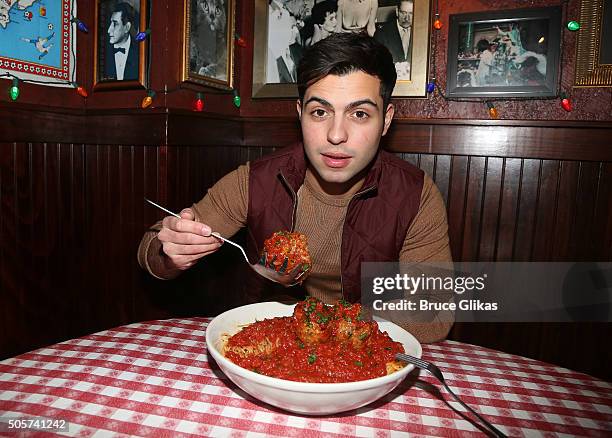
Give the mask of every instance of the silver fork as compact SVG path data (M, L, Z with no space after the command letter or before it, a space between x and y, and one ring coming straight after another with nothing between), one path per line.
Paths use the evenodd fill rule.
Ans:
M228 239L223 237L217 232L212 232L211 235L238 248L241 252L244 258L251 268L261 276L278 283L286 287L292 286L299 283L299 279L307 272L303 270L301 265L297 265L291 272L285 272L288 262L287 257L284 261L279 272L266 266L267 255L264 253L259 262L255 264L251 264L243 247L240 245ZM145 197L145 201L167 213L180 219L180 215L177 214L152 201Z
M425 371L427 371L439 380L446 389L455 399L458 402L467 410L475 415L482 423L494 436L501 437L505 437L507 436L490 423L484 418L460 399L450 388L445 381L443 374L437 366L431 363L416 357L403 353L396 353L396 359L412 364Z

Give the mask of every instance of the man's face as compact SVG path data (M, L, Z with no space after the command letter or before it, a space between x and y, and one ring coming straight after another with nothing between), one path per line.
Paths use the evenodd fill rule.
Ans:
M393 117L394 109L390 103L385 110L380 92L380 79L359 71L342 76L329 75L311 85L306 89L303 106L298 99L297 110L300 117L305 152L312 170L318 178L322 188L329 194L343 194L363 176L362 172L374 158L377 152L381 136L385 135Z
M327 31L328 32L334 32L336 28L337 22L336 16L336 12L328 12L330 13L326 13L325 20L323 24L323 29Z
M110 24L107 31L109 38L110 43L114 45L119 44L127 40L131 26L131 22L127 22L124 26L122 19L122 12L114 12L111 16Z
M401 27L405 28L409 28L412 24L413 14L413 2L401 1L399 6L397 6L396 13L397 13L398 23Z
M290 12L298 19L303 20L311 16L315 0L285 0L284 5L286 9Z

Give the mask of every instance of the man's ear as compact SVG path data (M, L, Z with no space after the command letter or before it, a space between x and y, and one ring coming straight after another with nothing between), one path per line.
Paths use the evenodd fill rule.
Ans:
M391 124L394 114L394 108L393 104L389 103L385 111L384 118L384 123L383 130L381 136L384 136L387 132L388 129Z
M296 104L296 109L298 114L298 118L301 119L302 113L301 99L297 99Z

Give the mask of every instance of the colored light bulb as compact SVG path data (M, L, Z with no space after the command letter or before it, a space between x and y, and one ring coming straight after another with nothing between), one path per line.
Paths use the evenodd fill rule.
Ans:
M488 102L487 103L488 111L491 118L496 119L497 119L499 115L498 111L493 104L494 103Z
M137 40L135 41L141 42L145 40L150 33L151 32L150 29L148 29L146 30L138 33L135 38Z
M572 109L571 101L566 97L561 100L561 105L564 110L568 112L570 112Z
M432 79L432 81L428 82L426 88L426 92L429 93L433 93L435 89L435 83Z
M443 27L443 25L442 21L438 18L436 18L433 24L434 29L439 30Z
M245 48L247 45L245 39L242 37L238 37L236 40L236 44L241 47Z
M80 86L78 83L74 82L72 82L71 85L75 88L77 93L84 98L88 98L88 94L84 87Z
M156 94L153 90L148 90L146 95L143 99L141 103L141 108L145 109L149 107L153 102L153 100Z
M14 101L16 101L19 96L20 92L18 85L19 82L17 78L14 78L12 84L12 85L9 90L9 94L10 98Z
M79 20L77 23L77 27L80 31L84 33L88 33L89 31L89 30L85 24L81 21Z
M77 25L78 30L84 33L88 33L89 31L89 30L85 23L84 23L80 20L77 18L75 17L71 19L71 22L76 23Z
M580 29L580 23L574 20L567 22L567 26L568 30L572 31L576 31Z
M241 103L241 99L240 97L237 89L233 89L233 104L238 108L240 108Z
M197 112L202 112L204 107L204 104L203 97L202 93L197 93L196 100L194 101L193 110Z

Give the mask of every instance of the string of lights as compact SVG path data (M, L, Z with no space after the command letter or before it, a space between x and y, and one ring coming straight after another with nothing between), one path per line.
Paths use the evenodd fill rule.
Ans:
M440 17L439 0L435 0L432 24L431 45L432 49L431 60L431 75L426 87L427 94L431 96L437 95L447 101L466 102L480 102L486 105L490 116L496 119L499 115L498 111L493 102L506 101L540 101L561 99L561 105L564 110L571 111L572 107L569 95L563 88L563 55L564 37L560 39L559 71L558 78L559 88L556 95L547 97L519 97L463 98L447 96L436 78L439 34L444 25ZM68 85L74 88L78 94L84 98L88 97L87 90L76 82L76 68L72 68L71 80L51 82L47 81L21 78L10 72L0 73L0 78L8 78L13 79L9 88L9 95L12 101L17 100L20 94L19 86L20 82L38 84L61 84ZM140 104L141 109L145 109L152 106L157 95L162 94L166 95L186 89L182 85L172 89L156 90L151 88L147 88ZM567 21L568 7L569 0L562 0L561 4L563 11L563 22L568 30L574 32L580 29L580 23L574 20ZM204 93L196 91L192 106L193 110L199 112L204 111ZM79 31L88 34L89 30L87 25L77 17L73 16L71 21ZM151 28L138 32L135 39L140 43L152 38ZM236 88L230 89L234 106L238 108L241 106L241 98L239 92ZM248 46L246 40L236 33L233 38L236 45L243 48ZM151 64L151 57L149 53L146 69L147 80L150 80ZM72 62L76 65L76 55L73 44L71 47ZM226 94L226 91L209 91L210 94ZM72 0L72 7L73 12L75 0Z
M14 74L8 71L4 73L0 74L0 78L7 78L12 79L8 92L10 99L15 102L19 97L20 93L19 83L26 83L46 85L53 84L72 86L81 97L87 98L88 94L86 89L76 82L76 68L72 68L71 79L64 81L49 81L21 78ZM156 90L148 87L145 91L145 95L140 104L141 108L145 109L151 107L155 99L158 94L169 94L180 91L185 91L184 87L180 86L172 89ZM201 112L204 108L204 93L200 92L196 92L192 107L194 111ZM88 34L89 29L86 23L81 20L76 16L72 16L70 22L75 25L79 31ZM150 41L152 37L151 28L137 33L135 40L140 43L144 42L148 37ZM241 98L237 88L231 88L231 92L233 105L238 108L241 106ZM247 47L247 41L237 33L234 36L234 40L237 45L242 48ZM146 69L147 80L150 80L151 65L152 59L149 52ZM74 50L74 45L71 45L70 52L73 65L76 65L76 54ZM218 91L219 92L211 91L210 94L226 94L226 92ZM75 3L76 0L72 0L71 10L74 11ZM152 45L153 44L149 44L149 50Z

